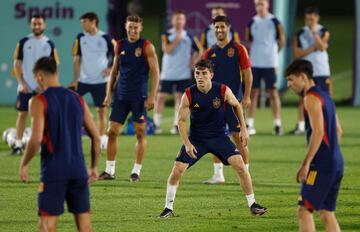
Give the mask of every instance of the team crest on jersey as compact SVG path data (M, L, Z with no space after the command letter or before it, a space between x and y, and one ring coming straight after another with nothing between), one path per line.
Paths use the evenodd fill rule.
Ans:
M213 106L216 110L217 109L221 106L221 102L219 98L215 97L217 98L213 99Z
M228 57L231 57L229 58L233 57L235 52L233 48L229 48L227 52Z
M137 47L135 50L135 55L136 57L140 57L142 54L142 48L141 47Z

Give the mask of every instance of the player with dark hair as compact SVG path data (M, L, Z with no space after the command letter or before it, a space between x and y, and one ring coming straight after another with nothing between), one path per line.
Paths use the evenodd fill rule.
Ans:
M74 79L70 84L70 88L74 89L82 96L90 92L91 95L98 114L98 129L101 136L102 143L102 147L106 147L107 137L105 134L106 120L106 108L103 104L106 94L106 87L113 61L114 53L114 45L115 41L111 39L109 35L98 29L99 20L97 15L91 11L82 15L80 18L81 25L84 31L78 34L74 42L73 48L74 66Z
M211 81L214 75L212 64L209 60L202 60L195 64L195 71L194 73L196 84L186 89L182 97L179 109L179 132L184 144L177 156L171 173L168 179L166 197L165 208L160 215L161 218L167 218L173 216L173 205L176 193L181 177L187 169L191 167L205 155L211 153L218 157L224 164L232 166L239 177L241 186L246 196L251 213L255 215L261 215L267 212L267 209L256 203L250 175L238 150L225 133L225 111L231 106L238 118L241 131L239 136L242 143L246 146L248 139L248 135L244 119L242 107L238 100L226 85ZM186 126L186 119L190 114L190 132L188 137Z
M30 103L29 111L32 118L32 131L30 139L25 150L25 153L20 165L20 177L25 183L29 182L28 166L31 160L39 150L41 145L41 174L38 197L39 231L56 231L56 225L59 217L64 211L64 201L66 201L69 211L74 214L78 231L92 231L90 217L89 182L97 180L97 165L100 149L100 138L94 122L91 117L90 112L84 100L78 94L71 90L61 87L59 81L56 61L50 57L43 57L36 62L33 71L39 87L43 92L33 97ZM83 125L91 139L91 158L89 174L86 169L82 147L81 132Z
M315 231L315 226L312 213L315 210L319 211L321 220L325 226L326 231L341 231L335 216L336 202L340 185L343 175L343 158L339 147L342 131L336 112L334 103L328 92L323 90L320 86L315 84L313 77L313 65L308 60L297 60L287 67L286 74L289 88L293 90L295 93L304 95L304 113L308 148L305 157L297 174L296 179L298 183L301 183L301 192L299 198L299 203L298 214L300 231Z
M26 124L26 120L28 113L28 103L31 98L37 94L39 89L32 70L35 63L38 59L44 56L53 56L58 64L59 62L57 51L54 44L44 33L46 26L44 15L33 15L31 18L30 25L32 33L21 39L17 45L14 54L14 74L18 82L16 106L18 113L16 124L16 141L12 148L14 154L22 154L22 139Z
M109 82L108 83L106 97L104 101L104 105L110 105L113 97L112 110L110 117L108 132L109 139L107 149L107 158L105 171L100 175L99 179L107 180L111 180L115 178L115 160L118 149L118 136L123 125L129 113L132 112L134 123L135 135L137 140L135 151L135 162L130 177L130 181L139 181L146 145L146 110L151 110L154 106L155 98L159 82L159 68L157 56L153 44L148 40L141 38L140 34L143 28L142 22L142 18L136 15L129 15L125 25L128 37L117 42L115 49L115 54ZM148 83L149 73L152 79L150 94L147 94L148 88L147 81Z
M250 97L252 82L251 62L246 49L243 45L229 39L228 34L230 28L230 24L227 17L223 16L217 16L213 21L216 39L216 44L204 52L203 58L211 61L214 65L214 81L225 84L229 87L237 98L242 104L244 108L249 107L251 102ZM240 152L247 167L249 163L249 153L248 148L241 143L239 135L240 129L236 116L229 106L228 109L225 113L226 123L234 141ZM223 173L223 166L220 160L214 156L214 175L203 183L212 184L224 183L225 179ZM245 84L244 94L242 88L242 82L246 83Z

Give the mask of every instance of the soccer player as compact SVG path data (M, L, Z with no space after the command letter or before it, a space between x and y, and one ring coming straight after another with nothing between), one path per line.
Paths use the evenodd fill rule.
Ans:
M252 63L253 83L251 94L251 100L252 104L249 108L247 122L249 135L255 135L256 131L254 127L254 118L260 92L261 79L265 82L265 87L269 97L272 109L274 128L273 134L278 135L282 135L283 133L281 125L281 103L278 91L275 85L276 83L276 70L278 67L278 56L279 52L285 43L285 36L280 23L269 11L269 0L254 0L255 6L257 14L252 19L246 29L246 39L251 43L250 58Z
M213 21L216 39L217 40L215 45L205 51L203 55L204 59L210 60L214 65L214 81L225 84L229 87L240 102L242 102L243 107L247 108L251 104L250 93L252 81L251 63L246 48L242 45L228 38L228 34L230 27L227 17L223 16L217 16ZM246 146L241 143L239 135L240 129L236 116L232 110L227 110L225 113L226 120L228 128L232 135L232 137L240 152L247 167L249 163L249 152ZM203 183L212 184L224 183L225 179L223 173L223 163L214 155L214 175ZM245 90L243 95L242 86L242 79L244 79L245 85Z
M173 126L171 130L171 134L175 134L178 132L177 127L177 113L182 94L186 88L190 85L191 73L191 67L199 58L199 48L190 34L185 30L186 16L183 11L175 11L172 16L172 28L162 35L162 50L164 54L162 58L162 68L160 78L160 91L157 96L157 100L155 104L154 113L154 122L156 126L155 133L159 134L162 133L161 126L161 120L167 96L175 91L175 113Z
M173 205L176 193L181 177L187 169L191 167L207 153L211 153L217 156L225 165L231 165L239 177L241 186L246 196L251 213L255 215L262 215L268 210L256 203L250 175L238 150L225 133L225 112L228 107L232 107L239 121L241 127L240 138L243 144L246 145L248 140L248 135L244 119L242 107L238 100L226 85L211 81L214 74L211 61L207 60L201 60L195 66L195 74L196 84L187 89L182 97L179 109L179 133L184 143L177 157L171 173L168 179L166 197L165 208L159 217L165 218L173 216ZM186 121L190 112L190 132L187 136Z
M28 113L28 101L37 93L39 89L32 70L35 63L38 59L44 56L53 56L58 64L59 62L57 52L54 44L44 33L46 26L44 15L32 15L30 25L32 33L21 39L17 45L14 54L14 73L18 82L16 106L18 113L16 124L16 140L12 150L13 154L22 154L22 139L26 124L26 120Z
M298 94L304 94L304 111L308 148L296 178L297 182L301 183L301 192L299 198L299 205L298 212L300 231L315 231L315 227L312 212L315 210L319 211L321 219L327 231L341 231L335 216L336 201L340 185L343 175L343 160L339 145L342 132L340 124L335 111L335 105L328 92L323 90L320 86L315 84L313 77L313 65L308 60L296 60L287 68L286 73L289 88Z
M323 26L319 24L320 16L319 9L315 7L310 7L305 10L305 25L297 34L294 39L294 52L295 58L299 58L307 60L311 62L313 66L314 73L313 74L313 79L316 85L319 85L323 90L328 91L331 95L331 91L332 83L330 77L330 72L329 59L327 51L330 34L328 30ZM299 102L299 107L298 122L295 129L291 132L296 135L305 133L305 124L303 114L303 99L301 98Z
M214 24L212 23L210 24L209 24L201 35L200 40L201 44L204 49L210 48L214 45L215 45L217 40L216 39L214 28ZM220 6L217 6L211 9L211 11L212 20L214 19L218 16L226 16L226 12L224 8ZM238 32L235 32L230 26L230 30L228 32L228 36L229 40L233 40L238 43L240 43L240 38Z
M23 182L28 183L29 179L28 168L29 170L29 163L38 151L41 144L41 176L38 197L39 231L56 231L56 225L59 217L64 211L64 201L67 202L68 209L74 216L78 231L92 231L90 217L90 213L89 190L88 183L96 180L97 176L97 165L100 149L100 138L94 122L85 101L76 93L60 86L58 76L56 61L50 57L43 57L36 62L33 69L38 85L44 92L33 97L30 103L30 114L32 118L32 132L23 157L20 164L20 177ZM82 147L81 136L81 131L83 125L85 127L91 139L91 158L89 174L86 169Z
M136 15L131 15L127 17L125 27L128 37L116 43L114 61L107 89L106 97L104 101L104 105L110 105L113 96L112 110L110 117L108 132L109 139L107 149L107 158L105 171L100 175L99 179L106 180L111 180L115 178L115 161L118 148L118 143L117 138L124 123L131 110L133 118L136 138L135 161L130 177L130 181L134 182L140 180L140 174L146 146L146 110L151 110L154 106L155 98L159 82L159 68L157 56L154 47L150 41L139 37L143 27L142 22L142 18ZM150 94L147 96L148 87L147 85L149 73L152 79Z
M114 48L113 43L109 35L98 29L99 20L97 15L92 12L84 13L80 18L80 22L84 32L78 34L73 45L74 67L74 79L70 84L70 88L74 89L82 96L89 92L91 95L98 114L98 129L101 136L102 143L106 143L107 137L105 134L106 118L106 108L103 104L106 94L106 84L111 70L114 53Z

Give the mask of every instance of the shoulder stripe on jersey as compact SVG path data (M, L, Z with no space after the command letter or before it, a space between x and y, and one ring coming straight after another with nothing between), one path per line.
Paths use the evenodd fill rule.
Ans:
M121 51L120 52L121 48L121 44L122 42L123 41L119 40L117 42L116 40L116 45L114 51L115 51L115 55L119 56Z
M44 116L45 115L48 105L46 97L42 94L38 94L37 97L42 103L43 105Z
M221 84L221 98L223 99L221 99L223 106L225 112L226 108L226 104L224 103L226 103L225 99L225 95L226 91L227 88L225 84Z
M188 99L189 103L189 107L191 110L192 106L192 97L190 88L186 88L185 91L185 93Z
M148 62L146 50L147 46L151 44L151 43L149 40L145 40L143 44L143 48L142 48L144 56L144 58L147 64L148 64Z
M24 37L26 38L22 38L18 43L15 49L14 54L14 60L23 60L23 49L25 42L30 38L28 37Z
M244 69L251 68L251 64L249 56L247 50L245 46L239 43L235 43L234 41L234 44L238 51L239 55L239 62L241 69Z
M85 33L79 33L76 38L73 45L72 54L74 56L80 56L82 55L81 51L80 40L82 36L83 38L84 34Z
M48 107L48 103L46 97L42 94L38 94L36 97L42 102L44 109L43 108L44 116L44 131L43 136L42 143L45 144L49 152L52 153L54 152L54 147L52 143L51 138L50 132L47 119L46 116L46 111Z

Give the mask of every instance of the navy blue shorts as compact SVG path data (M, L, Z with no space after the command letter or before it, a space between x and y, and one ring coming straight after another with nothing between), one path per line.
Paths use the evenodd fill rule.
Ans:
M139 123L144 123L146 120L146 110L144 106L144 102L145 100L136 101L120 100L115 100L112 104L112 110L110 116L110 121L119 122L117 123L123 124L127 118L128 114L131 112L133 117L133 121Z
M241 155L236 147L231 141L228 136L224 135L224 136L216 138L208 139L194 139L190 137L189 138L190 141L195 147L197 151L196 155L197 159L193 159L187 154L184 144L182 147L176 158L176 162L177 161L189 164L189 169L193 165L205 155L208 153L211 153L220 159L224 165L229 165L228 158L234 155Z
M313 79L316 85L320 86L320 88L324 91L329 92L329 86L331 81L328 76L315 76L317 77L313 77Z
M38 212L39 216L56 216L61 215L64 211L64 202L66 201L68 207L68 211L75 214L85 213L90 212L89 188L88 183L88 178L78 179L45 182L41 182L39 186L38 201Z
M28 93L18 92L17 98L16 101L16 109L19 111L24 112L28 111L29 106L29 102L31 98L37 94L38 93L32 92L33 93Z
M232 132L240 132L240 125L236 115L235 114L233 110L232 106L227 104L226 106L225 117L225 121L227 125L229 131Z
M252 68L253 79L253 83L252 88L260 88L261 79L263 79L265 82L266 89L271 89L275 88L276 80L277 76L275 70L275 68Z
M86 93L90 93L92 97L94 105L101 108L104 107L103 102L106 96L106 83L94 84L87 84L79 82L77 88L77 93L82 96L86 94Z
M303 206L311 212L315 210L322 210L335 211L336 207L336 202L340 185L343 175L343 171L342 169L336 172L328 173L330 172L322 172L311 169L308 175L307 181L301 185L301 192L299 198L298 204Z
M191 85L190 79L186 79L186 80L173 81L161 80L160 83L160 91L161 93L165 93L172 94L174 91L182 93L186 90L185 89Z

